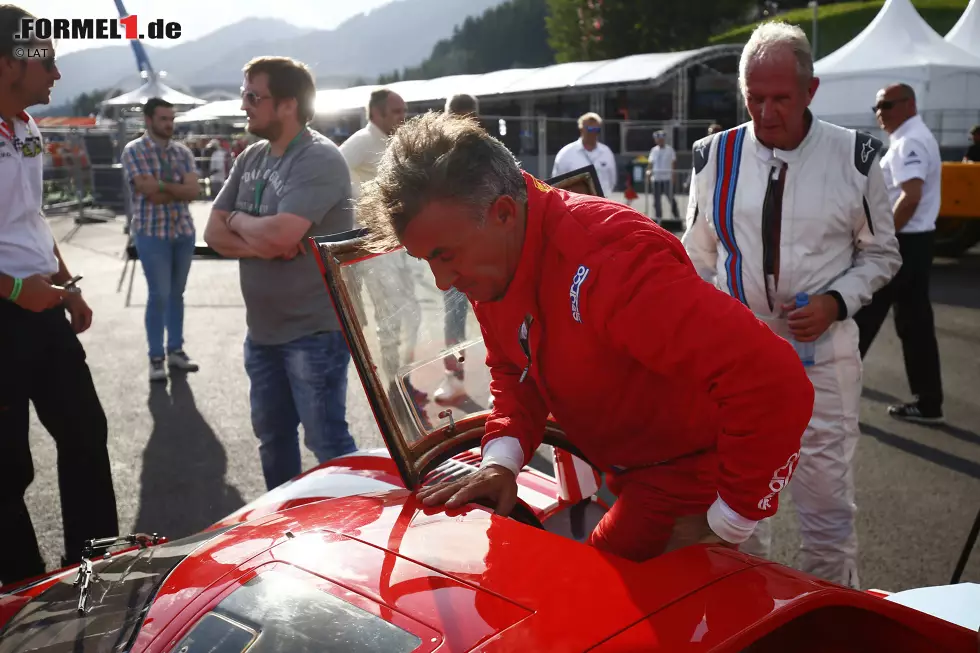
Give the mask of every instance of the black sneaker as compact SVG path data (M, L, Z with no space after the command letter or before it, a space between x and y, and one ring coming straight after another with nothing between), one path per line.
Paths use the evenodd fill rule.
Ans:
M152 382L166 382L167 378L167 373L164 366L165 362L165 358L150 358L149 375L149 380Z
M910 422L925 424L936 425L944 424L944 417L941 410L935 411L923 411L917 402L915 403L909 403L893 405L888 408L888 414L894 418Z
M182 350L176 350L169 353L167 357L168 367L175 368L184 371L191 372L195 372L199 370L199 366L191 360L187 354Z

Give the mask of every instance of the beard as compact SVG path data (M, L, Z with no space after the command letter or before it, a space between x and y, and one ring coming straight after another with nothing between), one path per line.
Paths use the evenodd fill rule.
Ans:
M269 123L260 128L254 127L250 120L247 129L249 132L263 139L270 141L274 141L280 137L283 131L283 126L281 121L272 118Z
M156 137L165 140L169 140L172 136L172 129L168 130L163 129L155 127L151 127L152 134Z

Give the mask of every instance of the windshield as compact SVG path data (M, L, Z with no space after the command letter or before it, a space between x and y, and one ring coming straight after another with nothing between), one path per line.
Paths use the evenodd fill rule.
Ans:
M486 355L479 324L467 298L457 291L442 292L437 286L427 264L408 255L404 249L394 251L342 265L341 270L367 350L406 443L411 446L436 429L449 423L449 411L455 421L488 408L490 375L485 363ZM459 389L454 396L442 397L436 393L450 376Z
M80 587L74 586L75 574L69 574L29 603L0 631L0 653L114 653L127 650L160 586L172 570L185 558L203 543L226 531L229 527L199 534L172 542L120 554L108 559L93 562L93 574L89 592L88 609L84 615L77 612Z
M274 565L272 571L263 571L229 595L199 621L189 633L172 647L170 653L275 653L407 653L417 650L422 641L420 637L376 614L363 609L324 590L334 586L329 582L301 571ZM419 627L415 623L388 610L389 617L408 627ZM363 598L359 600L365 605L370 604ZM347 597L356 600L352 593Z

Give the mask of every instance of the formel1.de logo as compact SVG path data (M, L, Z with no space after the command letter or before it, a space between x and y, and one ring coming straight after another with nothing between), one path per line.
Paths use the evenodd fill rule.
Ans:
M182 28L179 22L167 21L161 18L155 19L141 24L138 15L133 14L122 18L87 18L83 19L51 18L23 18L20 23L17 41L35 41L88 39L105 40L172 40L180 37Z

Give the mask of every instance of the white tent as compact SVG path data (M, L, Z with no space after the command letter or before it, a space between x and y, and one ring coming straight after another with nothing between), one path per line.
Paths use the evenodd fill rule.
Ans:
M963 14L954 26L946 36L945 40L967 51L976 56L980 57L980 0L971 0Z
M199 99L176 90L163 83L159 78L153 77L147 81L139 88L124 94L103 102L103 106L110 106L131 107L145 104L149 99L157 97L180 107L197 106L207 104L206 100Z
M946 41L925 22L908 0L887 0L878 14L866 28L850 42L815 64L815 73L822 81L811 107L814 113L833 122L855 128L877 128L872 108L877 90L894 83L907 83L916 90L918 109L939 139L961 143L965 127L950 125L951 120L970 122L980 104L980 58Z
M246 116L245 111L241 109L242 102L240 98L234 100L220 100L196 107L185 112L175 118L174 123L187 123L211 121L243 120Z

